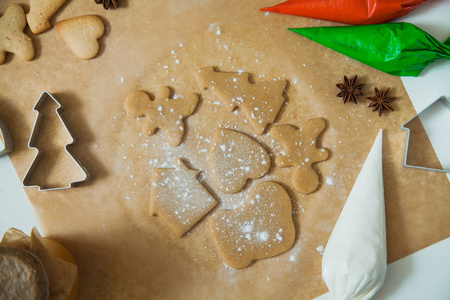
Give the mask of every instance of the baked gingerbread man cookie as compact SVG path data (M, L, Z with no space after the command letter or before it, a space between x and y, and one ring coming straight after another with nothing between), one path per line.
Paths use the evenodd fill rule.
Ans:
M221 210L217 212L210 218L209 223L210 229L216 245L220 254L228 265L233 268L242 268L246 267L254 260L262 259L272 257L280 254L288 250L292 245L295 239L295 229L292 217L292 207L290 198L288 194L281 185L273 182L263 182L256 186L251 192L245 204L238 208L233 210Z
M127 114L137 118L146 117L139 120L143 123L141 131L144 135L153 135L157 128L161 129L167 136L170 145L175 146L180 145L185 129L183 119L191 115L194 111L198 102L198 96L194 93L187 94L186 97L178 99L170 99L171 92L169 87L161 87L156 96L155 100L152 100L149 95L142 91L134 91L126 96L125 105L125 110Z
M10 52L16 54L22 59L26 61L33 59L34 55L34 47L31 38L23 32L27 24L25 14L22 7L17 4L10 4L4 14L0 19L0 64L5 63L6 52Z
M275 162L278 167L294 167L295 169L292 178L294 188L301 193L306 194L314 192L317 188L319 184L319 177L317 173L312 167L313 163L324 161L327 159L329 154L327 150L323 148L317 148L317 139L319 135L325 128L325 122L322 118L308 120L298 129L289 124L281 125L276 125L271 128L269 133L272 138L280 142L284 146L285 153L276 157Z

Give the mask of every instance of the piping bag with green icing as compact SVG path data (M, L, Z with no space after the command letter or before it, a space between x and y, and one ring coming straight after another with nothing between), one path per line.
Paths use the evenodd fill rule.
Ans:
M413 76L417 77L424 68L436 60L443 58L450 59L450 37L443 44L432 36L414 25L406 22L400 23L392 23L376 25L347 26L339 27L288 28L292 31L372 67L392 75L401 76Z

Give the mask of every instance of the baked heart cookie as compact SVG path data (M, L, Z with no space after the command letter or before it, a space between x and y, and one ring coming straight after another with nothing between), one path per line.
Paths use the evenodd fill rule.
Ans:
M98 39L103 36L105 29L104 23L98 16L92 15L87 15L64 20L56 23L55 26L58 32L75 55L83 59L90 59L96 56L99 50L99 46Z
M213 89L219 98L228 109L232 111L237 107L241 108L244 114L254 130L258 134L263 134L267 125L274 122L285 100L283 93L287 83L286 80L282 79L258 83L250 83L249 78L250 74L245 72L216 72L213 67L205 67L197 71L197 78L202 89Z
M26 61L33 59L34 55L34 49L32 41L23 31L26 26L26 21L25 14L22 7L17 4L10 4L4 14L0 19L0 64L5 63L6 52L10 52L16 54L22 59Z
M292 181L295 189L301 193L306 194L314 192L317 188L319 184L319 177L316 171L312 168L312 164L326 160L329 154L327 149L317 147L317 139L319 135L325 128L325 122L322 118L308 120L298 129L289 124L281 125L275 125L270 130L270 136L281 143L285 149L285 153L276 157L275 162L278 167L294 167L295 169L292 177Z
M185 129L183 119L193 113L198 103L198 96L194 93L187 94L184 98L176 99L170 99L171 92L169 87L161 87L158 91L156 97L153 101L144 91L136 91L132 92L126 96L125 105L125 109L126 113L134 117L145 117L142 121L141 133L147 135L153 135L157 128L161 129L166 135L170 145L175 146L180 145Z
M38 34L45 31L51 27L50 20L54 14L58 11L67 0L30 0L30 11L26 16L28 24L31 30L34 34Z
M260 178L268 172L270 167L270 158L266 150L260 144L249 137L236 131L227 129L217 129L214 133L209 152L209 162L213 175L213 180L217 188L224 193L235 193L242 189L245 185L248 179L255 179Z
M254 260L262 259L272 257L287 251L293 244L295 237L295 229L292 217L292 207L290 198L288 194L281 185L273 182L264 182L259 184L251 191L245 204L238 208L233 210L222 210L217 212L210 218L209 223L210 229L216 245L220 254L228 265L233 268L242 268L246 267Z

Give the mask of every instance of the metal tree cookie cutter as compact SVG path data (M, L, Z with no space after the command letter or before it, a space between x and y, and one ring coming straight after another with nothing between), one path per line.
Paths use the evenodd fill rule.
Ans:
M13 147L12 140L8 129L6 125L2 119L0 117L0 157L4 156L10 152L12 151Z
M88 171L77 157L67 148L77 142L67 125L63 117L60 112L63 108L62 104L52 95L48 92L44 91L35 104L33 110L37 112L37 116L34 123L28 144L28 149L35 149L37 153L32 163L28 169L22 181L24 187L38 187L38 191L60 190L75 187L79 183L89 180L91 177ZM39 184L35 185L30 184L30 181L39 162L42 157L43 151L38 149L36 145L39 130L41 122L40 110L47 99L54 101L57 105L55 112L68 135L70 136L71 142L64 146L65 151L71 158L83 173L84 174L84 178L80 180L70 182L68 186L47 188Z
M437 112L450 114L450 101L446 96L442 96L432 103L411 119L401 126L401 129L406 131L407 133L406 141L404 150L403 161L403 166L425 170L435 171L447 173L450 173L448 166L441 169L427 167L421 166L411 165L407 163L409 148L411 130L405 126L415 119L422 116L430 117L432 113L434 118L434 116ZM438 131L442 134L447 135L446 140L444 136L443 142L447 142L446 148L450 147L449 146L450 138L448 137L450 130L450 117L444 115L444 124L440 124L445 127ZM450 153L449 150L445 152Z

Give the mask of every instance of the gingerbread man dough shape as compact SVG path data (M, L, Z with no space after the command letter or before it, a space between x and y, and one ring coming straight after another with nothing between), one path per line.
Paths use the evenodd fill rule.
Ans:
M295 229L292 217L292 207L290 197L281 185L273 182L263 182L258 185L252 190L246 203L237 209L231 210L222 210L215 213L209 220L210 230L220 254L228 265L233 268L242 268L246 267L254 260L272 257L287 251L293 244L295 237Z
M17 4L10 4L4 14L0 19L0 64L5 63L6 52L10 52L16 54L22 59L26 61L33 59L34 55L34 49L32 41L23 31L26 26L26 21L25 14L21 6Z
M285 100L283 93L287 83L284 79L258 83L251 83L249 80L249 73L241 72L216 72L213 67L206 67L199 70L197 74L200 86L204 89L213 89L221 101L232 111L237 107L241 108L244 114L254 130L259 135L263 134L268 124L274 122Z
M214 133L209 152L209 160L213 175L213 179L215 184L219 190L225 193L235 193L242 189L245 185L248 179L255 179L260 178L266 174L270 168L270 158L266 150L258 143L249 137L236 131L227 129L217 129Z
M198 97L195 93L191 93L180 99L170 99L170 91L169 87L161 87L153 101L144 91L135 91L127 95L125 102L125 109L126 113L134 117L146 117L141 119L142 125L142 134L151 135L159 128L165 133L171 146L177 146L181 143L185 128L183 119L193 113L198 103Z
M316 148L316 142L318 135L325 129L325 121L319 118L306 121L298 130L290 125L279 125L273 126L270 130L270 136L276 140L282 143L286 153L276 157L275 162L277 166L284 167L295 167L292 179L294 188L301 193L306 194L314 192L317 188L319 184L319 177L315 170L312 168L312 164L326 160L329 154L325 148Z

